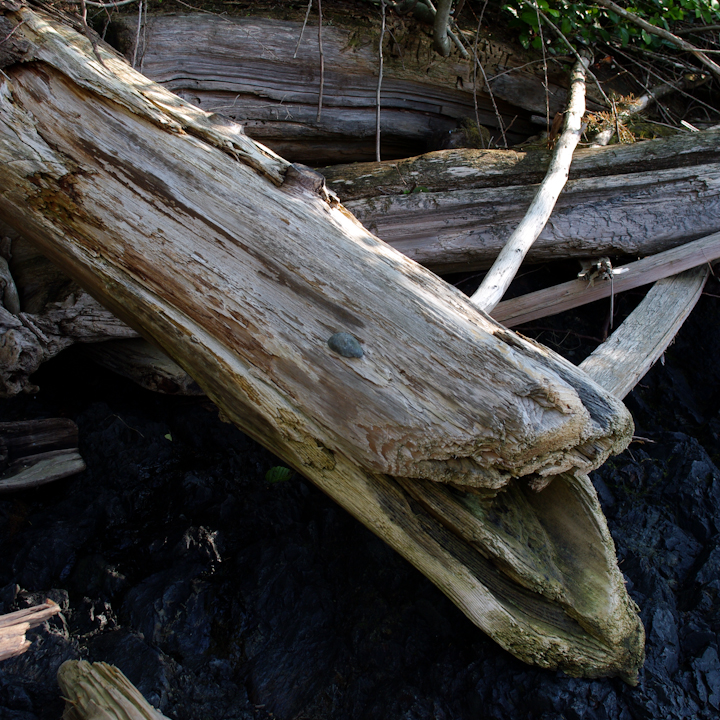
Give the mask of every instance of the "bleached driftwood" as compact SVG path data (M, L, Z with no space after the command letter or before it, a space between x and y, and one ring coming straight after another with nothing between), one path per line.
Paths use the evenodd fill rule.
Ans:
M409 257L440 273L488 268L527 210L548 167L549 151L519 152L463 149L440 151L405 160L335 166L323 169L329 185L365 226ZM528 253L527 262L542 262L564 257L575 257L655 254L717 231L720 212L720 133L716 130L605 148L575 150L569 179L546 226Z
M40 419L39 420L8 422L0 422L0 493L12 492L42 485L80 472L85 469L85 464L78 450L78 428L72 420L65 418Z
M659 358L671 342L699 299L710 272L708 264L658 281L640 304L611 336L578 366L597 382L618 398L624 398Z
M585 74L591 60L582 57L574 66L571 75L571 88L562 131L553 153L547 173L525 215L506 242L492 266L471 298L474 305L490 313L500 301L510 285L529 250L544 228L567 181L574 151L582 134L582 119L585 112Z
M5 614L0 616L0 661L22 654L32 645L26 638L27 631L41 624L59 612L60 606L48 599L45 603L32 607Z
M498 642L525 660L590 676L617 674L632 680L642 659L643 630L617 570L613 548L596 499L557 483L584 507L599 561L589 566L581 603L541 594L516 583L515 575L452 533L415 503L394 477L430 479L493 488L524 482L525 473L554 474L592 468L628 441L632 426L626 410L564 360L493 323L455 290L374 238L323 190L316 177L292 166L143 78L100 45L101 66L87 39L44 15L23 7L4 13L14 32L29 47L6 68L0 82L0 161L1 194L0 215L24 231L53 260L182 365L230 419L318 485L416 565ZM553 523L562 512L560 504L548 515ZM356 336L340 343L339 331Z
M691 269L705 263L710 263L720 258L720 232L678 247L620 267L622 273L613 278L613 282L603 280L590 284L586 279L577 279L502 302L493 311L492 316L507 327L514 327L533 320L562 312L604 298L616 293L640 287Z
M167 720L169 719L147 702L140 692L117 667L103 662L94 662L67 660L58 669L57 680L66 703L62 720Z

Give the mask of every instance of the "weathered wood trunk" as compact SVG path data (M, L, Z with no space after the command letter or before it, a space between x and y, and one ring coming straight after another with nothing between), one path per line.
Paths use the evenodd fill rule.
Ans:
M333 166L323 169L329 185L363 224L404 254L438 272L489 268L527 209L546 170L551 153L537 150L525 152L460 149L435 152L406 160ZM720 214L720 131L707 131L625 145L576 150L569 178L549 221L528 254L528 262L570 257L606 255L651 255L717 231Z
M310 176L247 139L238 128L201 112L136 73L103 47L99 64L87 39L45 16L7 2L3 23L12 31L16 50L5 66L0 87L0 217L26 233L58 265L183 366L232 421L307 476L416 565L497 641L525 660L591 676L617 673L632 680L642 659L642 630L615 563L613 548L591 486L578 471L593 468L628 442L633 426L625 408L582 373L551 352L509 332L472 307L465 297L370 234ZM421 488L426 480L495 490L537 474L557 476L546 499L519 509L512 527L520 533L522 516L535 512L544 527L561 528L567 521L571 544L579 521L589 526L575 557L586 584L564 591L564 578L577 576L571 566L558 575L560 586L543 584L530 547L515 549L529 559L524 573L509 569L504 553L468 544L416 504L394 477ZM339 331L354 336L345 348L337 342ZM563 507L570 505L578 511L563 522ZM588 555L586 536L599 541ZM553 551L549 561L565 563Z
M290 159L315 166L329 162L367 160L375 158L376 102L380 16L359 18L332 6L326 8L328 22L323 28L324 73L322 111L319 117L320 63L317 29L308 27L294 55L301 32L303 8L297 8L294 20L190 14L150 15L136 53L137 19L133 16L118 21L113 28L128 58L136 57L141 72L206 111L222 113L242 123L248 134ZM477 83L477 118L473 95L473 64L455 51L445 59L433 51L431 30L409 19L390 18L392 34L386 32L381 100L381 157L404 157L439 148L465 117L490 128L496 144L503 144L496 113L480 73ZM491 80L496 105L511 144L539 131L529 120L533 112L545 116L545 95L541 79L533 74L539 67L534 65ZM524 63L526 59L507 46L481 38L479 54L489 78ZM549 90L552 116L565 105L564 74L551 65ZM284 9L283 16L292 15L292 10Z

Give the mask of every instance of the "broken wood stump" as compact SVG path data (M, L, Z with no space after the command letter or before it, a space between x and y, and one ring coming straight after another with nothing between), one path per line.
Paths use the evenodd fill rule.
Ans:
M58 684L66 703L62 718L66 720L110 720L115 718L125 720L169 720L146 701L140 692L117 667L103 662L93 662L69 660L63 663L58 670L57 676Z
M434 581L474 622L521 659L583 676L619 675L632 682L643 659L643 630L623 583L598 500L582 474L628 443L633 425L624 406L563 359L494 323L454 289L372 236L323 188L322 180L249 141L236 126L221 124L136 73L100 44L101 65L87 39L56 20L23 6L3 16L29 48L5 69L0 86L0 161L1 180L0 216L25 233L56 263L122 318L176 360L232 421L318 485ZM512 549L526 561L511 563L502 547L524 521L469 542L422 497L427 483L456 492L487 522L473 495L513 504L515 515L558 540L539 561L532 543ZM520 500L529 484L553 481L533 502ZM571 541L593 539L592 559ZM548 562L555 567L552 583L541 579Z
M22 654L32 645L26 638L27 631L41 624L59 612L61 607L51 600L46 600L46 602L36 606L5 614L0 616L0 661Z

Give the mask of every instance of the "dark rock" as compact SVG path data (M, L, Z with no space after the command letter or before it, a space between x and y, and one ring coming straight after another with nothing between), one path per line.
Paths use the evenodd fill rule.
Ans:
M270 485L264 473L282 463L219 418L206 400L156 396L62 354L39 373L40 395L0 402L3 419L66 415L78 423L87 472L40 489L0 498L0 612L52 597L63 606L63 616L32 632L33 646L25 655L0 664L0 717L25 720L60 717L62 705L53 674L64 659L81 657L115 663L163 713L176 720L270 720L352 720L492 718L498 720L620 720L717 717L720 710L720 472L720 325L720 306L704 298L673 345L627 400L638 421L638 434L654 442L638 442L593 474L631 595L638 602L647 631L647 662L635 689L617 680L581 680L527 666L507 654L474 627L448 599L384 544L301 477Z

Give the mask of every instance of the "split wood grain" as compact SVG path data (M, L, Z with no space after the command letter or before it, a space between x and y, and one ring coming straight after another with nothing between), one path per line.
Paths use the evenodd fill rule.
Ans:
M62 720L170 720L148 703L140 692L117 667L103 662L95 662L68 660L61 665L57 674L58 683L66 703Z
M403 160L340 166L323 169L330 186L364 225L404 254L439 273L488 269L524 215L548 166L549 154L545 151L446 150ZM720 207L720 131L708 131L619 146L576 150L567 183L546 226L528 252L527 262L547 262L562 257L654 255L716 231Z
M5 614L0 616L0 661L22 654L32 645L26 638L27 631L41 624L56 614L60 612L60 606L48 599L45 603L32 607Z

